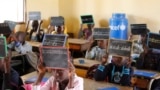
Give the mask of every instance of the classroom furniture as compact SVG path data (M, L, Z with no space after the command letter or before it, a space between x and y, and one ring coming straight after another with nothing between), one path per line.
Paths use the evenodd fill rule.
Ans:
M11 51L13 52L10 54L12 54L12 58L19 57L21 57L21 60L16 60L18 59L14 60L11 60L11 66L14 67L21 65L22 65L22 71L25 72L25 61L24 57L25 59L25 54L22 54L15 51Z
M147 90L151 90L151 86L154 80L159 79L160 79L160 73L154 71L144 70L134 70L134 74L132 78L133 83L132 81L133 86L140 88L147 89Z
M77 58L73 60L73 63L76 68L76 73L77 75L82 77L86 77L87 70L92 66L96 64L100 64L100 62L95 60L91 60L83 58ZM80 60L83 60L84 62L85 63L80 63Z
M33 47L39 47L41 44L41 42L30 41L26 41Z
M84 90L97 90L98 88L107 87L116 87L120 90L133 90L133 88L132 87L128 87L119 85L106 82L99 82L89 79L83 78L84 82ZM35 76L39 76L36 74L38 74L35 70L34 72L21 76L21 77L24 83L27 79L34 77ZM46 72L45 77L47 77L47 78L51 76L51 74L47 73Z
M89 46L90 46L89 41L81 39L77 39L73 38L75 39L71 38L68 38L69 48L72 50L83 51L87 50Z

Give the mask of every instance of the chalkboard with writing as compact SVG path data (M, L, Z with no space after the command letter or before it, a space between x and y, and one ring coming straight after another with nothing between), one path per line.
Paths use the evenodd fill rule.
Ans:
M64 18L61 16L57 16L59 17L51 17L51 26L59 26L64 25Z
M147 41L148 39L147 44L149 48L160 49L160 34L156 33L148 33L148 37Z
M45 46L54 46L63 47L64 46L65 48L67 36L62 34L56 34L52 35L46 34L43 39L42 45Z
M69 61L68 54L68 49L64 48L60 48L50 47L41 47L41 51L42 63L43 61L47 68L48 66L48 68L61 69L68 68L68 59Z
M7 37L11 34L11 31L8 24L6 23L0 23L0 34L2 34Z
M137 35L144 34L147 32L147 25L145 24L131 24L131 32L133 35Z
M14 30L16 25L17 25L17 23L13 21L6 20L3 22L8 24L11 31L13 31Z
M3 58L7 56L7 51L6 38L2 36L0 36L0 58Z
M109 35L110 29L108 28L94 28L93 33L93 38L96 40L100 40L103 39L101 40L105 39L109 39Z
M81 15L81 20L83 24L93 24L94 22L93 16L91 15L83 15L82 17Z
M114 39L110 39L109 42L108 53L112 55L122 56L129 57L130 57L132 49L132 42L131 41L119 40Z
M41 12L37 11L33 11L35 12L29 12L29 20L41 20Z

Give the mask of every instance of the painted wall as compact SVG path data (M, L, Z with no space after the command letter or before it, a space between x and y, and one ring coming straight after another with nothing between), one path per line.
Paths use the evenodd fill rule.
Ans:
M43 28L47 28L49 24L49 18L52 16L58 16L59 14L59 0L26 0L26 7L27 13L26 11L27 15L29 11L40 11L41 13L41 17L44 21L42 25ZM16 26L16 30L25 30L25 26L26 28L25 24L21 24Z
M104 27L108 27L108 22L113 12L122 12L127 14L127 18L129 19L129 23L145 23L147 24L149 29L153 32L158 32L160 29L160 4L159 6L160 0L59 0L59 14L65 17L66 20L66 24L69 32L73 32L76 36L77 35L80 25L81 21L80 19L80 15L92 14L94 17L96 27L100 27L98 26Z

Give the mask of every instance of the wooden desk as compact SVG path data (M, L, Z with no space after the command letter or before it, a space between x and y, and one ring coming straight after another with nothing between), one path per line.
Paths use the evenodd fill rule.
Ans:
M76 68L76 73L77 75L85 78L87 73L87 70L92 66L96 64L100 64L100 62L95 60L91 60L83 58L78 58L73 60L74 64L74 65ZM79 61L80 60L84 60L84 64L80 64Z
M21 54L16 51L12 51L12 57L22 56L26 54Z
M139 71L144 71L149 72L158 73L156 75L150 78L149 77L147 78L148 77L138 76L134 75L132 78L132 80L133 86L146 89L149 90L151 90L151 87L154 80L159 79L160 79L160 73L154 71L146 70L141 70Z
M97 82L93 80L84 78L84 90L97 90L97 88L102 87L109 87L116 86L116 87L120 89L118 90L133 90L133 88L131 87L126 87L114 84L105 82ZM21 76L21 77L23 81L23 82L29 78L36 76L38 76L36 71L31 73L30 73L23 76ZM48 73L44 75L46 76L44 77L49 77L52 75Z
M28 41L27 41L31 46L36 47L38 47L42 44L40 42Z
M87 50L89 46L90 46L89 41L81 39L73 39L69 38L68 40L69 46L70 49L75 50L83 51Z

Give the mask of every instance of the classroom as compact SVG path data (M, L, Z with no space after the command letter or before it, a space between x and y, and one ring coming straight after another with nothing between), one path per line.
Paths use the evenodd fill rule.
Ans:
M0 58L0 90L160 90L160 24L160 17L159 19L160 11L159 0L0 0Z

